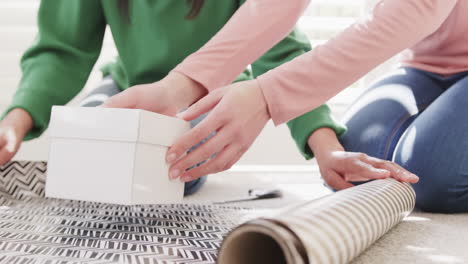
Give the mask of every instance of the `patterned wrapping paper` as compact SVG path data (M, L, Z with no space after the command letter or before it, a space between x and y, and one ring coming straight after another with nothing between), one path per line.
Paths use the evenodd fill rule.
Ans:
M224 241L219 254L219 263L246 263L317 263L324 264L347 263L357 256L396 225L414 209L415 203L415 193L411 186L392 179L384 179L371 182L349 189L335 193L317 200L301 204L287 209L272 217L254 220L240 226L230 233Z
M250 210L241 208L209 205L162 205L128 206L44 198L45 175L47 164L43 162L12 162L0 168L0 263L213 263L218 259L218 263L269 263L347 263L362 252L404 218L414 208L415 194L410 186L390 179L375 181L312 201L289 207L272 216L270 211ZM218 253L221 243L229 232L228 236L224 241L218 258Z
M27 201L33 198L44 197L45 193L45 181L47 165L46 162L38 162L15 161L7 163L6 165L0 167L0 206L10 204L14 201L20 200L23 201Z
M128 206L44 198L46 162L12 162L0 168L0 263L158 263L212 263L216 261L217 252L224 236L234 227L247 219L252 211L243 208L206 205L162 205Z

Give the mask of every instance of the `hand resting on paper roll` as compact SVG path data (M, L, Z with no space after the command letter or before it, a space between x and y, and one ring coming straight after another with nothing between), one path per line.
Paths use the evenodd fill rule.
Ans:
M390 177L394 178L402 182L414 183L418 182L418 177L403 168L399 165L393 162L372 157L363 153L347 152L345 150L338 140L334 131L328 128L320 128L313 133L309 138L308 142L309 146L313 151L320 169L321 174L325 182L331 187L336 190L340 190L355 186L351 182L361 182L376 179L382 179Z
M170 176L174 178L180 177L183 181L189 181L206 174L219 172L230 168L249 148L270 118L265 100L257 82L255 80L234 84L215 90L193 105L179 116L186 120L192 120L204 113L211 112L204 121L177 140L169 150L167 156L167 161L171 164ZM354 186L348 181L363 181L375 179L382 179L392 177L400 181L414 183L418 181L418 177L404 169L395 163L371 157L361 153L345 152L343 148L338 141L334 132L326 128L318 129L310 138L309 142L316 155L323 178L333 188L339 190ZM186 150L213 132L218 132L215 136L194 151L185 155ZM214 155L217 152L217 156L197 168L185 172L186 168L205 160Z

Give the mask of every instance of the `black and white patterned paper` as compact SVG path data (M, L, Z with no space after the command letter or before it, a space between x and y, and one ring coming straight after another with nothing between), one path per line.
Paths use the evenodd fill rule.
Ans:
M248 218L249 210L239 208L208 205L158 205L126 206L43 198L44 190L46 162L12 162L0 168L0 263L7 263L212 263L216 261L217 252L224 237L231 229Z

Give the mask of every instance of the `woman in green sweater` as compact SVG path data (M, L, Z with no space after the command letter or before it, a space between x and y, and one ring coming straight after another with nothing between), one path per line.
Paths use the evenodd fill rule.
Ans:
M119 55L115 62L110 63L103 67L104 83L95 91L104 93L104 98L131 87L135 89L151 87L158 94L159 102L152 102L152 111L174 116L179 111L201 98L206 92L199 84L182 74L170 71L178 64L201 47L223 27L244 1L205 1L201 0L183 1L164 0L156 1L121 1L75 0L71 1L51 0L42 0L38 16L38 34L34 43L24 54L21 61L22 78L16 93L0 124L0 164L5 164L14 156L23 140L28 140L38 137L48 126L52 105L65 105L81 91L100 53L106 26L110 27ZM303 35L295 30L251 65L251 70L246 70L236 81L253 78L308 51L311 47ZM338 133L342 128L330 118L328 109L324 106L322 110L315 111L315 127L335 127ZM83 105L92 106L100 104L104 99L93 92ZM203 181L197 180L186 184L186 193L192 193L198 189Z

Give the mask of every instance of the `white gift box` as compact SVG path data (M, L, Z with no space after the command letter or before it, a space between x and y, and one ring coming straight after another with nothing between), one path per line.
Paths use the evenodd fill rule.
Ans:
M190 128L189 123L182 120L142 110L130 109L124 109L80 107L69 107L53 106L49 129L50 139L50 147L46 185L46 197L91 201L129 205L140 204L176 203L183 200L184 183L179 180L170 180L168 174L168 167L165 161L166 150L180 136Z

